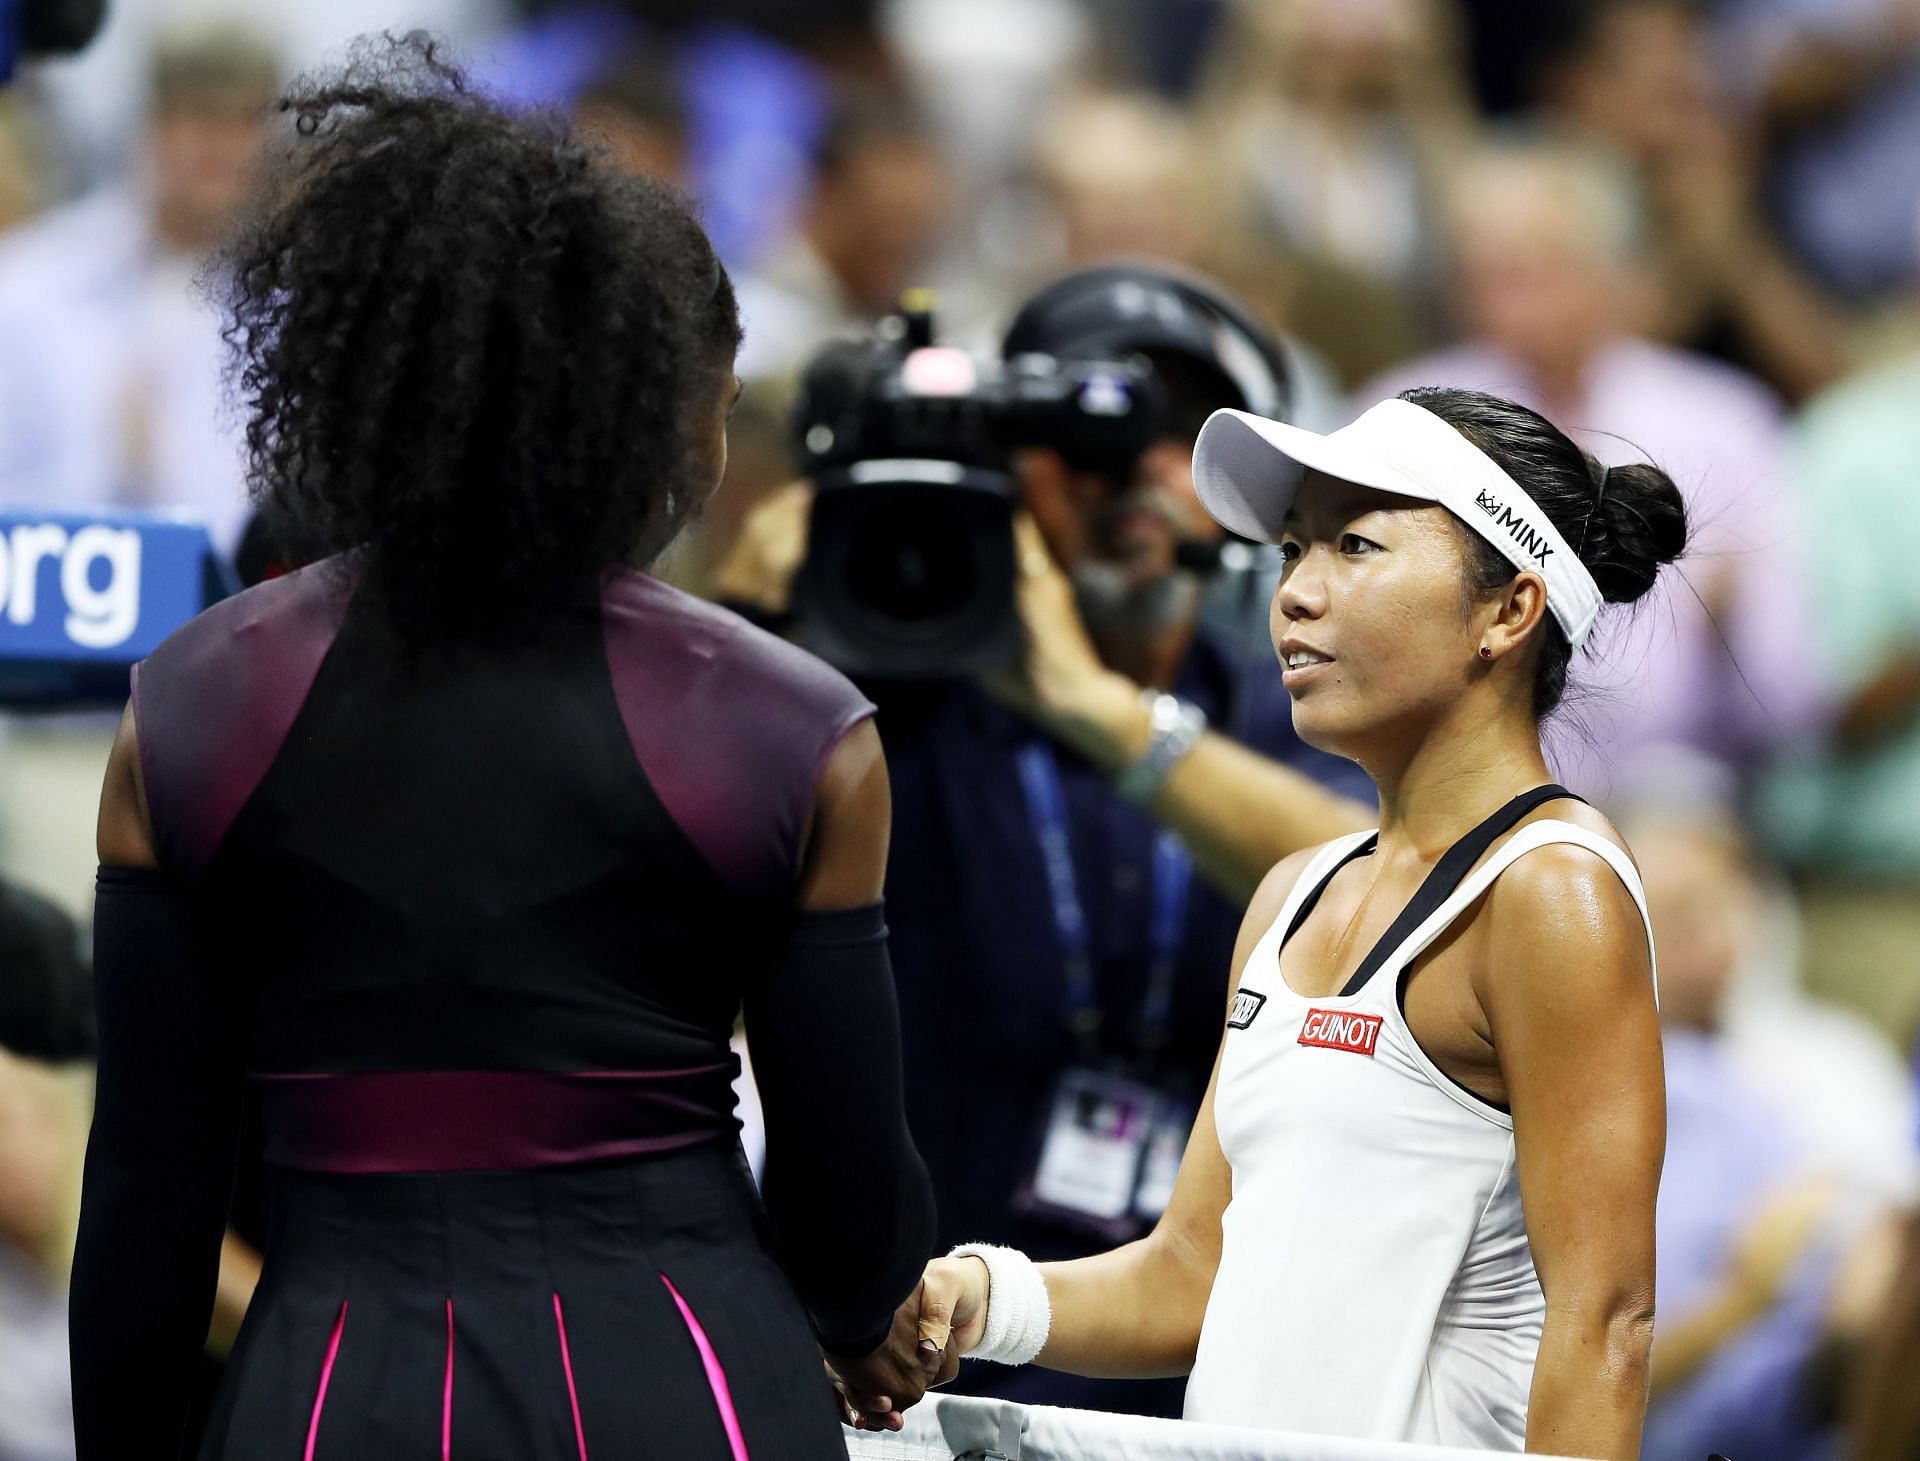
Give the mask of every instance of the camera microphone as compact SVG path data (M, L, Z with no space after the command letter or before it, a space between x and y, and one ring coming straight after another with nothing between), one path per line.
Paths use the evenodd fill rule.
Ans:
M1218 572L1247 573L1261 569L1264 560L1277 556L1270 547L1258 544L1229 532L1222 540L1211 542L1195 538L1183 538L1176 543L1174 551L1175 564L1180 568L1205 575Z
M1175 544L1174 559L1177 568L1204 575L1213 573L1222 566L1222 545L1193 538L1182 538Z

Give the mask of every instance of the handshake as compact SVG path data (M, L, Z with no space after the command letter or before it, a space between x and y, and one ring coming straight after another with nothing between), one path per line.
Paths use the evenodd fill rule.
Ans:
M979 1346L985 1332L989 1292L988 1268L978 1257L940 1258L930 1262L915 1290L897 1310L888 1337L877 1349L858 1359L829 1358L828 1366L846 1423L859 1430L900 1430L903 1412L919 1401L927 1390L948 1383L958 1374L960 1359Z

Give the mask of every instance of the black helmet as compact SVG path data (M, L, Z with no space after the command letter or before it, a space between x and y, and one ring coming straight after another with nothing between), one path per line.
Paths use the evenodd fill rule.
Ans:
M1135 352L1171 353L1183 356L1217 373L1238 400L1218 402L1274 419L1288 419L1292 406L1292 386L1281 342L1221 287L1197 274L1156 263L1122 263L1081 270L1047 284L1021 307L1003 339L1005 359L1032 352L1066 357Z

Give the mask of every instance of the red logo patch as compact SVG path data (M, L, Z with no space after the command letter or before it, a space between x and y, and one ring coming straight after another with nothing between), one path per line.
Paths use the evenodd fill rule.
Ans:
M1298 1044L1339 1050L1372 1057L1384 1017L1377 1015L1344 1012L1314 1008L1307 1014L1298 1040Z

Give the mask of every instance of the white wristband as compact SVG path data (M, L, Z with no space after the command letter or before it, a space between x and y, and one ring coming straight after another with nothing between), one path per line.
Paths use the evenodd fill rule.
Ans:
M1017 1249L965 1243L951 1250L950 1258L977 1257L988 1267L989 1291L983 1339L967 1358L1011 1365L1024 1365L1033 1361L1045 1346L1051 1326L1051 1306L1045 1283L1033 1261Z

